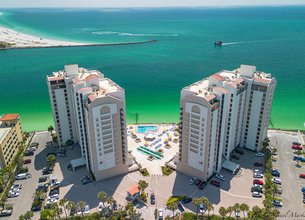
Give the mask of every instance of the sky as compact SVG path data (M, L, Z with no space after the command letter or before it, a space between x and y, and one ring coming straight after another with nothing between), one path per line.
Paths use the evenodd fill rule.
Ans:
M90 8L94 7L103 8L110 8L143 7L185 7L208 6L239 6L262 5L305 5L305 0L187 0L181 1L183 0L0 0L0 8L14 7L18 8L29 7L61 7L74 8L83 7Z

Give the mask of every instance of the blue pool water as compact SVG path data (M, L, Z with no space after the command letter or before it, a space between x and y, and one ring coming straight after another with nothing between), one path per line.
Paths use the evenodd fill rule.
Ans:
M157 126L138 126L137 128L137 132L140 133L144 133L148 131L156 131L157 130Z

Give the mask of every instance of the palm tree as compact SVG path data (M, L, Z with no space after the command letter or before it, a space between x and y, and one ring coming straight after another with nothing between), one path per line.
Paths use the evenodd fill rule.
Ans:
M254 206L252 209L252 218L257 219L261 219L262 217L262 213L263 215L262 210L262 209L257 206Z
M48 125L48 130L52 136L52 130L53 132L54 128L51 124L49 127Z
M45 209L41 211L40 214L40 219L45 220L53 219L54 218L54 214L52 210L48 209Z
M233 207L233 211L235 212L235 216L237 211L238 213L240 209L240 204L239 203L235 203Z
M244 218L245 220L245 212L248 212L249 210L249 206L247 204L243 203L240 205L240 209L243 213Z
M206 197L201 197L200 200L201 198L201 202L205 208L206 210L209 203L208 198ZM202 219L203 217L204 211L203 213L202 211Z
M175 216L175 212L178 208L178 206L176 202L172 202L168 204L167 207L167 208L173 212L173 220Z
M144 180L139 180L138 185L141 192L142 194L144 191L148 186L148 183Z
M200 198L194 197L196 198L193 198L192 202L193 204L196 208L196 218L198 218L198 208L199 206L202 202Z
M107 194L105 192L101 191L98 195L98 199L102 202L105 203L107 200Z
M31 220L34 215L35 214L31 211L28 211L23 215L25 220Z
M80 207L82 217L84 217L83 211L84 211L86 203L83 201L79 201L78 204L79 209Z
M63 207L65 213L66 219L68 218L67 215L66 205L68 202L68 200L64 198L60 200L59 203L60 206Z
M209 217L210 211L214 210L213 204L209 202L207 206L208 213L208 217Z
M227 209L227 213L229 213L229 216L230 218L233 210L233 208L234 207L230 206L228 207L227 207L226 211Z
M76 205L75 202L71 201L68 201L66 205L66 208L67 210L76 209Z
M61 212L59 207L57 203L53 203L51 206L51 210L53 211L54 215L54 217L59 217L57 218L61 219L60 214L61 216Z
M224 219L225 215L226 217L227 212L226 208L222 206L219 208L219 213L222 217Z

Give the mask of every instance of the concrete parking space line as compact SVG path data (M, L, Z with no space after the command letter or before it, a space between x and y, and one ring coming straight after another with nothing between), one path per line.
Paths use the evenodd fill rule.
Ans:
M249 199L253 199L257 200L257 198L255 198L247 196L233 194L227 191L223 190L220 191L225 192L223 193L227 194L234 197L244 198Z

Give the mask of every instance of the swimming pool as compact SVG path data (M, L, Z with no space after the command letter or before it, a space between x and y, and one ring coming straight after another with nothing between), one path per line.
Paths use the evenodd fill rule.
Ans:
M148 131L157 131L157 126L147 125L148 126L144 125L142 126L137 126L137 132L140 133L146 133Z

